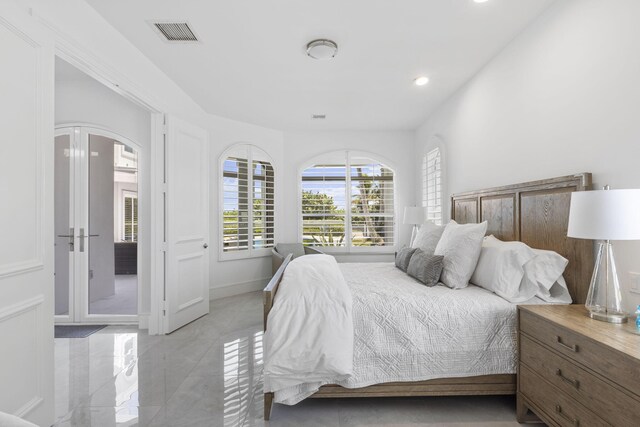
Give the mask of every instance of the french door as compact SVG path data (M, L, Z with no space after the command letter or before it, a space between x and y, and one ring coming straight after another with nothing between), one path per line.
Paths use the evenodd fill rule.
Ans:
M56 129L54 148L54 194L55 300L55 317L57 323L124 323L137 322L138 306L137 255L138 217L138 151L132 142L105 130L76 126Z

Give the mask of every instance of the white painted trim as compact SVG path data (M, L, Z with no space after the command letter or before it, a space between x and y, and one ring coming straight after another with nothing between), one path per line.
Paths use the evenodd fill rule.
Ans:
M35 116L36 135L34 143L35 156L33 160L35 164L35 198L36 202L35 211L35 220L33 225L35 232L34 252L29 259L24 259L8 264L0 264L0 279L45 269L45 244L46 240L44 236L47 224L47 219L43 214L46 204L46 194L44 190L46 186L45 177L46 166L44 153L49 135L46 129L47 115L52 112L47 107L47 95L45 85L39 84L36 88L36 98L35 103L38 107ZM19 26L0 15L0 24L31 47L37 51L35 71L38 79L42 79L48 64L42 52L41 45Z
M34 297L20 302L0 310L0 322L6 321L8 319L15 316L31 310L44 302L44 295L39 295Z
M150 313L140 313L138 316L138 328L140 329L144 329L148 330L149 329L150 317Z
M41 354L44 350L44 345L41 334L42 329L44 326L42 309L45 299L45 295L38 295L5 308L0 311L0 323L7 321L9 319L31 311L35 311L36 321L35 330L36 334L34 338L37 350ZM25 417L44 402L44 367L40 364L36 365L37 374L36 395L21 407L13 414L21 418Z
M215 300L237 295L263 290L268 283L271 277L264 277L259 279L251 281L233 283L215 287L210 287L210 299Z
M166 190L166 148L165 115L160 113L154 113L151 117L151 145L150 149L151 189L150 201L152 214L150 228L151 244L150 307L150 312L146 321L149 335L164 334L163 316L165 280L166 230L165 220L166 216L165 194Z

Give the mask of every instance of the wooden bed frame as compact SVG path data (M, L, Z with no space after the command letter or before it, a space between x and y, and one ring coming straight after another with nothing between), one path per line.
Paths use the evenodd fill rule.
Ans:
M590 190L592 185L591 173L580 174L456 194L451 196L451 218L460 223L488 222L487 235L491 234L502 240L521 241L534 248L552 250L557 252L569 260L564 276L570 293L575 303L585 303L593 264L593 242L589 240L579 240L567 238L567 231L571 192ZM384 383L356 389L350 389L335 385L324 385L311 398L467 395L507 395L516 394L516 374L504 374L469 377L436 379L424 381ZM273 305L274 299L284 272L291 259L289 255L264 290L264 326L266 331L268 314ZM273 393L264 393L264 419L269 420L273 399Z

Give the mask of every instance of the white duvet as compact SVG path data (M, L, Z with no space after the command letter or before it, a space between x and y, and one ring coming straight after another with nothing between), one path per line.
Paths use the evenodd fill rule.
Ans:
M351 293L334 258L327 255L314 255L297 258L288 264L278 290L273 307L269 313L264 341L265 349L265 391L276 391L276 402L294 404L308 395L287 399L279 399L281 392L303 386L311 390L317 390L322 384L342 382L353 375L353 345L352 300Z
M275 391L274 401L292 405L314 393L323 384L336 384L349 388L357 388L379 383L496 374L511 374L516 372L516 306L488 291L472 285L463 289L453 290L444 286L426 287L395 267L393 263L335 264L325 260L318 267L315 255L296 259L287 269L269 316L265 340L265 391Z

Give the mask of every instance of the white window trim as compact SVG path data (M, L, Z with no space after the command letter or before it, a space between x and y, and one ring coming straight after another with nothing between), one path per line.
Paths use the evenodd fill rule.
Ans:
M359 151L339 150L341 151L334 151L317 156L303 163L298 169L297 182L298 241L303 242L302 188L302 176L304 171L308 168L321 163L328 163L332 162L340 164L344 162L346 169L346 188L351 189L351 178L350 173L352 156L358 158L363 157L377 162L389 168L393 173L394 214L393 219L394 246L351 246L351 210L350 205L345 210L345 239L346 243L345 247L327 246L315 246L319 249L328 254L393 254L397 251L398 229L398 220L397 175L396 168L393 164L382 156L374 153Z
M224 240L223 236L224 226L224 181L223 177L225 160L229 157L229 153L239 148L243 148L247 149L248 170L252 172L248 174L249 206L253 206L253 149L259 150L267 156L267 160L273 169L274 179L273 187L274 205L274 246L276 237L275 206L276 194L277 190L276 179L277 174L276 167L272 158L265 150L253 144L247 143L236 143L226 149L219 158L217 179L218 181L218 227L216 239L218 242L218 261L228 261L272 256L272 247L267 248L253 249L253 221L251 217L248 223L248 235L250 239L247 250L242 250L230 252L224 252Z

